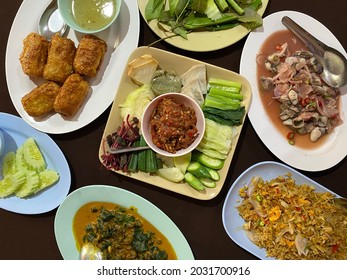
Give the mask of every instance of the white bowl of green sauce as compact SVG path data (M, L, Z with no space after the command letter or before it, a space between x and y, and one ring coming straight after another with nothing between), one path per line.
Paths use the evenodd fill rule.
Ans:
M117 18L119 14L121 6L121 0L58 0L58 5L61 16L68 26L78 32L87 34L96 33L100 32L108 28Z

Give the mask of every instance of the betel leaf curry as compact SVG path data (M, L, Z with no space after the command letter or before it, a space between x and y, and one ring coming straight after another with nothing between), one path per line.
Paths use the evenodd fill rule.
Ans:
M128 260L164 260L177 259L176 253L167 238L147 220L140 216L135 207L126 208L116 204L105 202L91 202L82 206L76 213L73 222L73 228L78 250L82 247L84 243L89 242L100 248L105 259Z

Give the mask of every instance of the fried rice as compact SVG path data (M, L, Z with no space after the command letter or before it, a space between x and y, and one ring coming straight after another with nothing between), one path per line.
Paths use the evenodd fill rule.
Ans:
M324 259L347 259L347 216L345 210L333 201L334 195L328 192L320 193L315 191L314 187L306 184L298 185L288 172L288 174L266 181L259 177L252 178L250 184L241 188L239 192L242 202L237 207L239 214L245 221L243 227L251 241L261 248L265 249L268 256L278 259L288 259L292 260L303 259L313 260Z

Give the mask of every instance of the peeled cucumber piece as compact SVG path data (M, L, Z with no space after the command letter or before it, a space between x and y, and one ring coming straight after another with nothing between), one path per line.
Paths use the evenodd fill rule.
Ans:
M3 179L0 182L0 199L11 195L15 195L20 198L25 198L38 192L56 183L59 179L59 175L55 170L47 169L47 164L38 146L33 138L28 138L17 150L16 152L11 151L6 154L3 161L2 166Z
M3 198L13 194L15 192L20 188L22 187L26 180L26 176L24 172L22 171L18 171L15 173L6 175L0 182L0 197Z
M25 183L18 189L15 191L15 195L18 197L23 198L28 196L32 194L38 189L39 185L39 176L36 171L26 170L28 171L22 171L25 173L26 179Z
M25 171L29 169L29 167L24 157L24 149L23 145L19 147L16 152L16 170L21 171Z
M41 172L38 174L39 178L39 186L35 192L36 193L52 185L58 181L59 179L59 175L56 171L49 169L45 169L45 170Z
M12 150L5 155L2 165L2 174L4 178L6 175L15 173L17 169L16 168L16 155Z
M38 172L40 172L46 169L46 163L42 154L34 139L33 138L29 138L24 142L23 147L23 153L25 161L29 167L29 169L34 170Z

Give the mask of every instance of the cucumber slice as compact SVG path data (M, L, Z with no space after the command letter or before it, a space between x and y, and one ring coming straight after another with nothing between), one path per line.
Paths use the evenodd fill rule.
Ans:
M26 181L20 188L15 191L15 194L17 197L24 198L32 194L36 191L39 186L39 178L38 174L34 171L33 171L28 170L24 172L26 176Z
M3 178L4 177L9 174L14 174L16 171L16 156L14 152L12 150L5 155L3 162L2 167Z
M169 181L177 183L180 182L184 179L184 176L180 169L176 167L172 167L168 168L161 168L156 171L156 174L161 177Z
M17 149L16 154L16 169L19 171L24 171L24 172L28 170L29 168L29 167L26 162L24 158L24 150L23 146L21 146Z
M0 181L0 197L2 198L11 195L20 188L21 188L24 183L25 183L26 179L25 173L23 171L19 171L13 174L8 174L4 179Z
M38 174L39 178L39 186L36 190L35 193L36 193L52 185L58 181L59 179L59 175L56 171L49 169L45 169L45 170L41 172Z
M46 163L42 154L34 139L33 138L29 138L24 142L23 146L23 150L24 158L30 169L39 172L43 171L46 167Z

